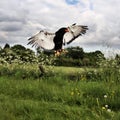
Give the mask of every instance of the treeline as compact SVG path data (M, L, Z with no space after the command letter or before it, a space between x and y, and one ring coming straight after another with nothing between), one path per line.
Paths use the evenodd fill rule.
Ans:
M33 50L23 47L25 46L19 45L15 45L11 47L9 44L6 44L2 49L0 46L0 64L10 63L8 64L14 63L18 63L20 64L29 62L30 63L36 63L49 65L64 66L88 66L97 67L99 62L99 61L104 60L106 59L101 51L98 51L86 53L82 48L78 47L71 47L66 49L67 52L62 54L59 56L55 57L54 52L45 51L38 49L36 50L36 54ZM118 55L117 54L115 58L118 62L119 65L120 63L120 56Z
M62 64L64 66L92 66L94 67L98 65L96 64L100 61L98 60L105 59L104 54L100 51L90 52L88 53L84 52L82 48L78 47L70 47L72 48L67 48L68 53L67 51L67 53L60 56L56 59L56 63L57 65L61 65Z

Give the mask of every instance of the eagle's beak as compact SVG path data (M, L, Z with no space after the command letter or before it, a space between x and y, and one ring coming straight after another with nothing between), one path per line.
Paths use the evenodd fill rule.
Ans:
M67 29L66 27L65 32L69 32L68 27Z

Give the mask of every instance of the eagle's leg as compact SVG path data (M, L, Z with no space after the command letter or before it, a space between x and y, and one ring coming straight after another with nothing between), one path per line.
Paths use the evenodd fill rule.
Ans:
M67 53L67 50L63 49L60 49L55 51L55 56L60 56L60 54L65 53Z
M60 49L60 52L63 53L67 53L67 50L63 49Z
M69 52L67 50L63 49L63 52L65 53Z

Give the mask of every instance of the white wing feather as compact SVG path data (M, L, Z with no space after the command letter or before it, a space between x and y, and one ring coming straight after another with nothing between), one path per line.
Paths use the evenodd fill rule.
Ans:
M63 40L64 39L63 41L65 45L66 42L68 44L72 42L74 40L81 35L86 33L86 30L88 30L88 27L86 26L79 25L73 24L72 26L68 27L69 31L70 32L65 33Z
M29 43L27 44L32 44L32 48L33 46L41 48L48 50L52 50L54 48L54 44L53 40L55 35L54 33L49 33L46 31L42 31L44 30L41 31L37 34L36 35L31 37L32 38L27 39L29 40Z

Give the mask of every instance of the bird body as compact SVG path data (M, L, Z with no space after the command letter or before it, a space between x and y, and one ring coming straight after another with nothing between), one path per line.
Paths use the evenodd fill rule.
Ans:
M68 31L67 28L62 28L58 30L55 34L55 36L53 40L55 44L54 49L54 50L58 50L62 49L63 42L64 34Z
M32 46L37 46L35 47L43 48L45 50L50 50L61 51L63 45L68 44L69 44L73 41L78 37L81 36L81 35L86 33L86 30L88 30L88 27L87 26L72 24L74 25L68 26L70 27L66 27L60 28L57 32L53 33L50 33L46 31L42 30L37 34L28 39L29 40L28 44L32 44Z

